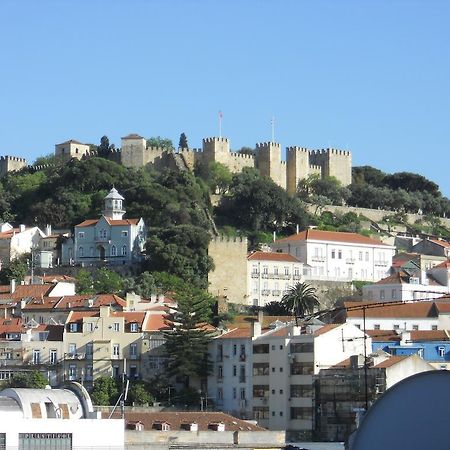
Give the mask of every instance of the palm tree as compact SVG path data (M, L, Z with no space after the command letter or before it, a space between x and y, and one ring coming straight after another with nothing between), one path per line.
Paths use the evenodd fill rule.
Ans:
M290 312L295 317L296 325L298 327L298 318L303 317L308 313L312 313L316 307L320 304L315 292L314 288L305 283L297 283L291 287L283 297L281 301L286 310Z

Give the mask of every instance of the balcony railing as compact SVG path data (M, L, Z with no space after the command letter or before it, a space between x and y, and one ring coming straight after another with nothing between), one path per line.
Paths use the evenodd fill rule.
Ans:
M257 272L252 272L251 274L251 278L259 278L259 273Z
M270 290L266 289L263 289L265 290L261 290L263 291L261 292L263 296L267 296L270 295Z
M311 260L314 262L324 262L326 261L326 257L324 256L312 256Z
M384 267L388 266L389 263L387 261L383 261L379 260L378 261L374 261L374 265L376 266L380 266Z

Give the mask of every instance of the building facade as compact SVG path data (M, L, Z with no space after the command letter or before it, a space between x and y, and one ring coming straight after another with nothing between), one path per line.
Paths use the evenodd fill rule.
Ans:
M342 281L346 282L354 280L377 281L387 276L392 263L392 258L395 252L395 247L387 245L377 240L354 233L322 231L310 229L285 238L277 240L270 245L273 251L290 254L306 265L310 266L310 274L305 276L305 280Z
M65 241L62 246L62 264L94 265L98 263L119 264L128 264L141 261L144 248L147 232L143 219L122 219L125 212L123 205L124 198L113 187L105 199L105 205L102 216L98 219L87 220L75 226L73 237Z

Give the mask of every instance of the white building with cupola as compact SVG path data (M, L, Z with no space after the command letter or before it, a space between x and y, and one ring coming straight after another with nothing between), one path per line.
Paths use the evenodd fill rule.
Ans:
M107 263L113 265L129 264L140 261L144 250L147 231L143 218L138 219L134 218L124 219L125 212L124 205L124 197L113 187L105 198L104 208L101 217L97 219L88 219L75 226L73 235L62 244L62 264L67 265L78 265L87 266Z

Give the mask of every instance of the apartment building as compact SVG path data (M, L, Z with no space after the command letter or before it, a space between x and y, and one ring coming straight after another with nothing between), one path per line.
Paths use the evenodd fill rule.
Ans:
M364 342L369 353L372 344L370 338L365 339L362 331L350 324L340 324L301 328L289 323L275 323L268 329L261 330L260 322L254 322L249 328L232 330L215 339L211 345L211 354L214 358L214 373L208 379L208 395L213 398L219 408L225 411L231 411L244 418L253 418L262 426L271 430L286 430L292 438L311 438L314 427L314 408L313 379L320 369L328 367L356 353L364 352Z
M395 253L395 247L385 244L380 241L355 233L322 231L310 229L282 239L277 240L271 244L272 251L290 254L306 265L311 266L311 273L305 276L306 280L350 281L354 280L377 281L388 276L392 262L392 258Z
M303 281L304 264L292 255L283 253L256 251L248 255L247 260L247 298L249 304L262 307L271 302L276 301L280 301L284 294L293 286L297 283Z

